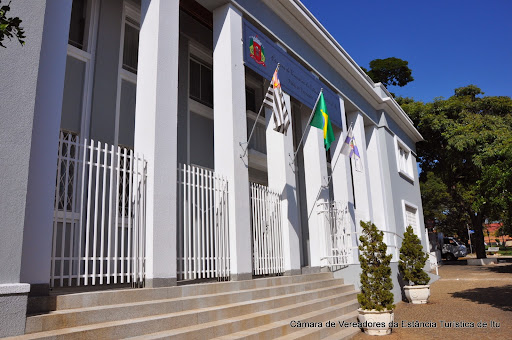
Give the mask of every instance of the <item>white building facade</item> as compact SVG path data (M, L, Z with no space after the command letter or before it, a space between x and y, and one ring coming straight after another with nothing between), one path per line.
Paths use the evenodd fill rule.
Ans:
M178 281L217 280L248 280L261 275L291 275L331 269L334 275L358 286L360 267L358 263L359 221L373 221L384 233L392 261L395 298L401 297L396 277L400 238L408 225L412 225L426 249L428 243L424 225L414 143L423 140L411 121L381 83L375 85L299 0L187 0L39 0L12 3L12 14L22 18L27 37L26 47L9 42L0 61L5 86L0 87L0 174L0 336L23 334L28 294L43 295L63 287L104 286L162 287L176 285ZM291 124L285 135L273 130L272 109L259 110L277 62ZM322 131L307 125L319 91L323 88L336 139L327 153L324 148ZM351 159L339 154L351 126L361 158Z

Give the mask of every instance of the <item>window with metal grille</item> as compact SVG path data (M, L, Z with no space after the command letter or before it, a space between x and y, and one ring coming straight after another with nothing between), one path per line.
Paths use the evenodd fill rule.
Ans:
M421 239L421 234L419 229L418 218L417 211L418 213L418 208L409 203L409 204L404 201L403 200L404 217L405 227L410 226L412 227L417 236Z
M57 193L56 197L58 210L74 211L73 207L74 203L73 199L75 190L77 173L76 162L78 150L77 146L78 140L78 134L66 131L61 131L61 135L59 143L57 182L58 187L56 193Z
M410 150L399 138L395 136L396 155L397 159L397 164L398 172L400 173L412 181L414 180L413 163L413 158Z

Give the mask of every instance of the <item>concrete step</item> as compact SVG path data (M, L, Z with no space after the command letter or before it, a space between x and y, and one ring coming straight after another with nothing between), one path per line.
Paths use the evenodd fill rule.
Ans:
M123 320L161 314L177 313L202 308L254 301L265 303L272 301L276 304L297 300L306 300L313 296L324 296L330 294L341 293L351 290L352 286L344 285L342 281L337 279L297 283L284 286L267 287L234 292L184 297L172 299L152 300L139 302L64 310L42 315L27 317L26 334L79 326L97 323Z
M358 313L346 308L347 304L357 309L357 305L352 301L339 305L334 306L317 311L296 316L258 327L216 338L216 340L226 340L245 339L249 340L270 339L306 339L310 338L315 339L321 339L320 335L325 336L334 333L336 330L332 328L326 328L324 324L328 321L356 321ZM298 320L302 323L306 322L310 323L321 324L321 328L314 327L310 328L296 327Z
M302 304L298 304L288 307L283 307L265 311L220 320L203 324L171 330L158 332L150 334L129 338L132 340L155 339L167 339L171 340L190 339L230 339L229 336L235 334L233 339L244 339L248 338L259 339L273 339L275 334L291 330L289 323L283 324L283 320L298 319L303 315L324 319L333 313L343 313L352 311L358 308L358 303L354 299L339 303L344 299L333 298L330 302L329 299L319 299L306 305ZM329 307L323 308L321 306L329 305Z
M132 336L141 336L146 339L151 337L148 333L167 332L163 337L176 339L191 338L211 338L215 336L220 336L288 318L294 316L321 310L329 307L346 303L344 313L358 307L354 291L350 291L317 298L313 295L308 297L315 299L307 301L300 301L280 307L281 300L274 298L263 299L219 307L203 308L186 312L152 316L119 321L107 322L25 335L19 339L74 339L78 337L82 339L111 339L124 338ZM292 300L291 294L281 298ZM304 293L299 293L294 295L305 297Z
M359 328L352 327L350 328L340 329L339 331L328 336L322 339L325 340L347 340L351 339L358 334L362 332Z
M328 319L319 320L314 318L309 318L301 319L301 321L312 322L316 322L321 321L323 327L305 327L296 332L278 337L274 337L273 339L280 340L288 340L293 339L302 340L325 339L333 336L336 334L338 340L345 339L349 339L360 330L355 328L356 332L355 333L353 328L343 328L339 327L339 322L352 322L357 321L358 312L357 311L358 305L356 305L354 310L346 314L332 313L337 315L328 318ZM326 327L326 322L330 321L334 323L335 327Z
M317 281L332 279L332 273L317 273L313 274L273 277L269 278L261 278L243 281L215 282L187 285L172 287L133 289L122 289L101 291L97 291L58 295L59 290L49 296L29 298L29 314L59 310L92 307L153 300L158 300L201 295L222 293L293 284L304 282Z
M214 339L320 339L325 338L348 339L356 333L353 329L343 329L338 326L337 321L356 321L358 304L356 297L357 293L352 285L345 285L342 280L333 278L333 274L324 272L294 276L263 278L247 281L192 284L175 287L95 291L52 296L55 312L27 317L26 335L14 339L188 339ZM319 323L323 327L290 327L292 321ZM325 327L325 321L334 321L338 327Z

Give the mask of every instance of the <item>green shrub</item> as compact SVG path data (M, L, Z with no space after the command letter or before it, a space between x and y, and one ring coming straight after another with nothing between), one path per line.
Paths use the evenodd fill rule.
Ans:
M381 311L385 309L390 310L394 309L392 288L393 287L390 264L393 255L386 255L387 246L383 241L383 232L378 230L374 223L361 221L361 225L363 232L359 239L361 243L359 249L361 252L359 259L362 270L360 277L361 281L361 292L357 297L361 308L367 310L373 310Z
M400 251L399 269L402 274L405 281L411 283L414 285L426 285L430 280L428 274L423 270L428 256L423 250L420 239L415 235L412 227L408 226L405 233Z

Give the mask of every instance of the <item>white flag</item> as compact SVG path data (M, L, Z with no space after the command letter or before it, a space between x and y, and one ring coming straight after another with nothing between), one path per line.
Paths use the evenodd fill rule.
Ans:
M341 150L340 153L350 158L354 158L354 164L355 170L362 172L362 167L360 155L356 144L355 141L353 134L352 126L350 126L345 140Z
M274 130L278 132L282 133L286 135L288 127L290 124L290 119L284 99L280 83L278 76L278 68L276 68L264 100L264 105L269 108L273 110Z

